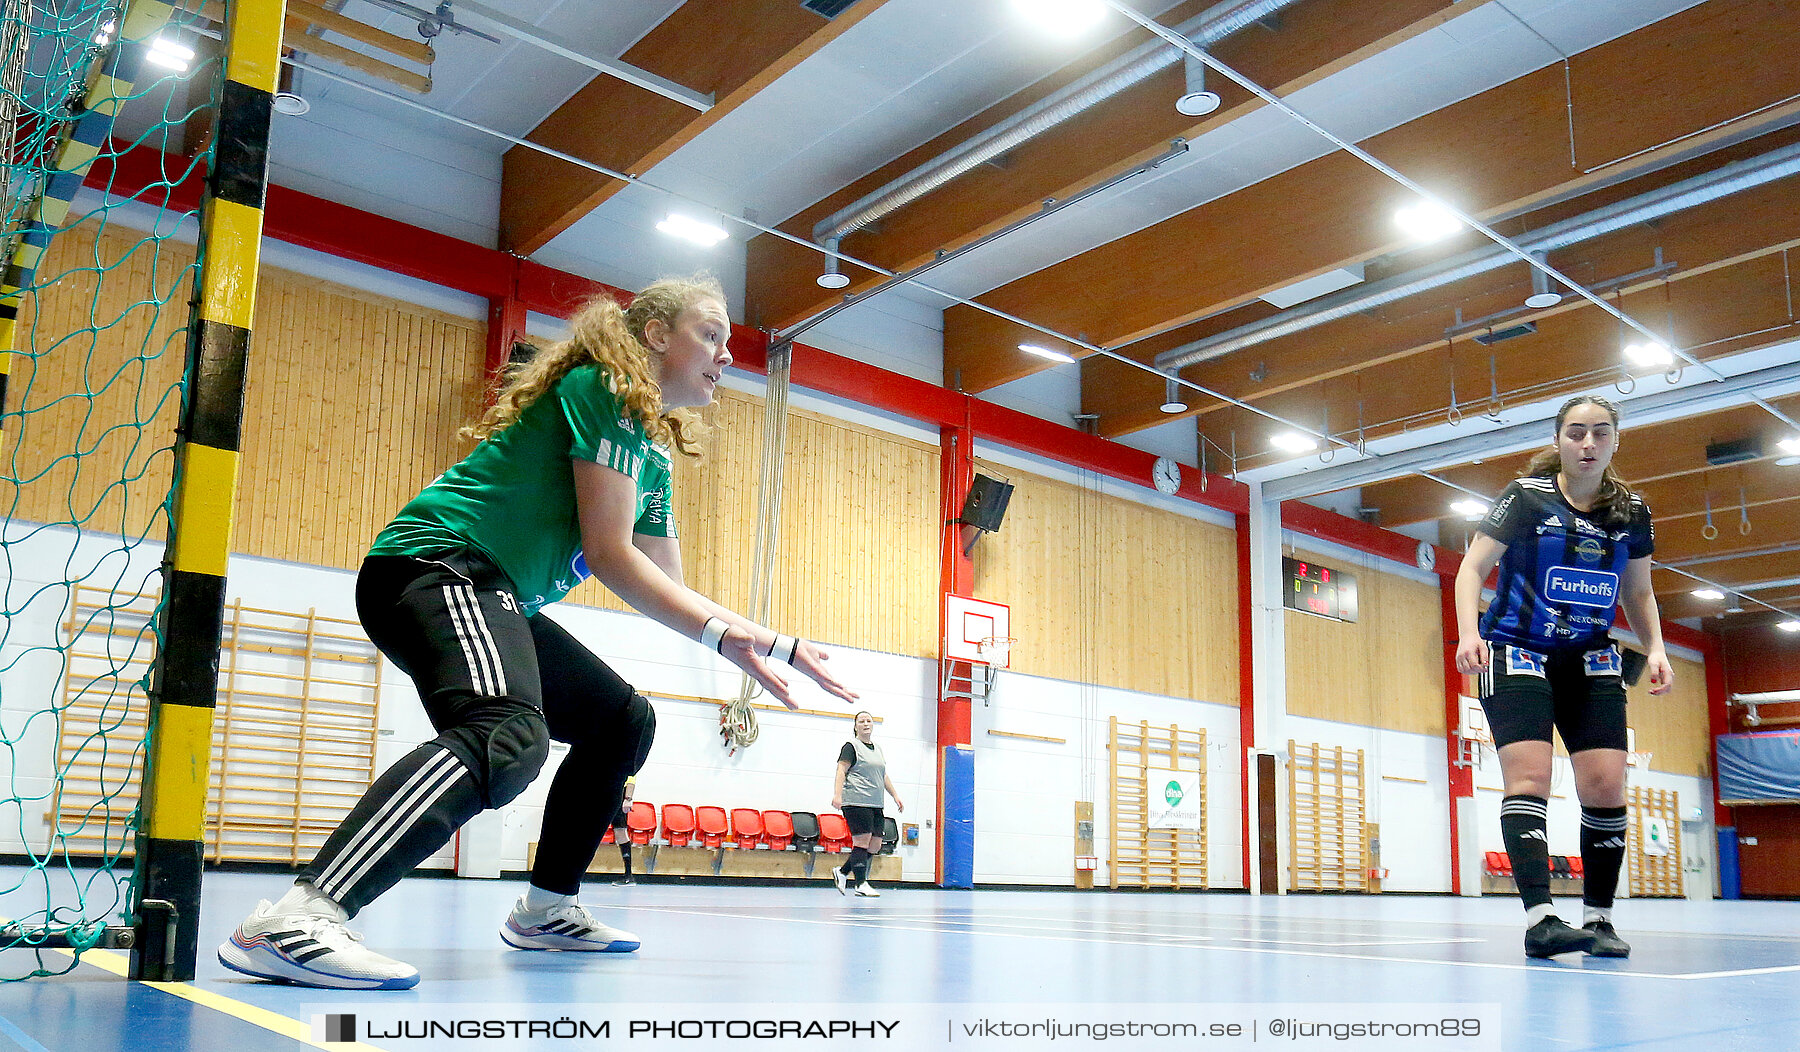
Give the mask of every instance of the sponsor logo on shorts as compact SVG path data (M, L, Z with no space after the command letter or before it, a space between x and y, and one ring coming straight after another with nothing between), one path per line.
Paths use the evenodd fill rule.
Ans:
M1618 575L1609 572L1554 565L1546 571L1542 595L1547 601L1582 606L1611 608L1614 604L1618 586Z
M1507 674L1533 676L1545 679L1545 655L1510 645L1504 647Z
M1626 843L1622 837L1615 837L1599 842L1594 846L1604 848L1618 848L1622 849L1626 847Z
M1519 834L1520 839L1537 839L1547 843L1547 839L1545 831L1537 829L1530 829Z
M1603 649L1589 651L1584 654L1584 663L1586 675L1590 677L1622 676L1622 659L1617 646L1610 646Z

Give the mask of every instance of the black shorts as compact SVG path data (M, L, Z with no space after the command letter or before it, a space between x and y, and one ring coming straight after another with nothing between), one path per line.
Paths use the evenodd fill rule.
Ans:
M1492 646L1490 669L1481 676L1482 702L1496 748L1520 741L1551 741L1553 727L1571 754L1591 749L1627 749L1626 693L1622 680L1622 659L1616 643L1593 649L1534 651L1498 642Z
M883 809L879 807L845 805L842 811L852 836L862 836L881 833L883 824Z

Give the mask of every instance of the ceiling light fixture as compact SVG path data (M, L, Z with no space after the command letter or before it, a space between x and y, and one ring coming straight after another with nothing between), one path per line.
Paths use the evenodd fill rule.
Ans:
M1285 452L1296 453L1310 452L1318 447L1318 442L1313 437L1295 432L1281 432L1270 437L1270 445Z
M1800 620L1792 619L1777 623L1776 627L1781 630L1792 633L1800 632Z
M1707 601L1719 601L1725 598L1724 592L1711 588L1702 588L1694 590L1691 594L1696 598Z
M1421 243L1428 243L1441 240L1463 229L1463 223L1446 209L1432 202L1421 202L1397 209L1394 218L1396 225L1411 238Z
M1029 343L1022 343L1018 345L1020 351L1054 362L1064 364L1076 362L1075 358L1067 354L1041 345Z
M671 212L661 221L656 224L656 229L664 233L690 241L703 247L712 247L729 236L723 227L698 220L683 214Z
M845 288L850 283L850 279L839 271L839 260L834 256L827 256L824 272L819 275L815 280L820 287L833 290Z
M1175 107L1179 113L1190 116L1201 116L1217 110L1221 103L1221 96L1206 88L1206 67L1204 63L1188 54L1185 59L1185 91L1176 101Z
M848 276L840 273L839 267L840 263L837 254L841 238L829 238L824 244L826 255L824 272L814 280L821 287L834 290L847 287L850 282Z
M1466 498L1452 503L1451 508L1469 521L1477 521L1484 517L1489 511L1489 504L1481 500L1470 498Z
M1530 271L1532 292L1525 300L1525 306L1534 309L1544 309L1558 305L1563 300L1563 294L1551 287L1549 275L1537 266L1532 266ZM1540 263L1547 263L1547 255L1543 253L1532 253L1533 258Z
M152 40L145 59L154 64L180 72L187 71L196 53L192 48L159 35Z
M1030 18L1040 27L1062 37L1073 37L1095 26L1109 9L1098 0L1014 0L1013 6L1020 12Z
M1783 453L1791 455L1800 455L1800 436L1778 440L1777 446Z
M299 92L297 71L294 65L282 64L277 84L277 89L272 101L274 110L285 115L298 116L306 114L310 109L310 102Z
M1165 401L1159 406L1160 411L1166 414L1177 414L1187 411L1189 407L1184 400L1175 377L1168 377L1165 382Z
M1628 344L1623 349L1623 356L1634 365L1645 368L1668 368L1674 364L1675 358L1667 346L1656 342L1647 341Z

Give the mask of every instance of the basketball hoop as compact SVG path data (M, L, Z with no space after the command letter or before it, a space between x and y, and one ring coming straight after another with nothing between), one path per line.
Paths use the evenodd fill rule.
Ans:
M1008 666L1011 647L1017 642L1017 637L1003 636L991 636L982 638L975 643L980 660L992 667L1004 668Z

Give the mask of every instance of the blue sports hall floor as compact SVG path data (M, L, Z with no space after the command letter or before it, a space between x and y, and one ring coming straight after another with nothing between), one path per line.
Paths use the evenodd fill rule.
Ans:
M1800 904L1787 902L1623 900L1616 921L1635 949L1629 960L1523 958L1517 901L1417 896L1286 896L889 888L882 898L841 897L831 886L589 885L582 898L602 919L641 935L642 950L623 956L511 951L496 931L523 882L410 878L354 921L369 946L416 965L423 982L406 992L321 991L259 982L223 969L211 951L258 898L273 898L287 883L281 875L231 872L207 876L198 977L190 984L141 984L123 980L123 953L89 952L67 974L0 985L0 1050L79 1052L190 1050L569 1048L1044 1048L1075 1041L1115 1048L1316 1048L1473 1049L1790 1050L1800 1048ZM1233 1019L1255 1028L1180 1040L1148 1030L1014 1038L967 1021ZM1390 1030L1380 1040L1328 1029L1359 1006L1384 1018L1486 1018L1477 1038L1424 1029ZM357 1043L325 1042L328 1016L358 1015ZM1271 1021L1315 1018L1329 1025L1283 1040L1271 1036ZM12 977L33 967L17 949L0 954L0 971ZM786 1031L748 1029L757 1020L789 1020ZM68 956L45 952L46 968L68 967Z

